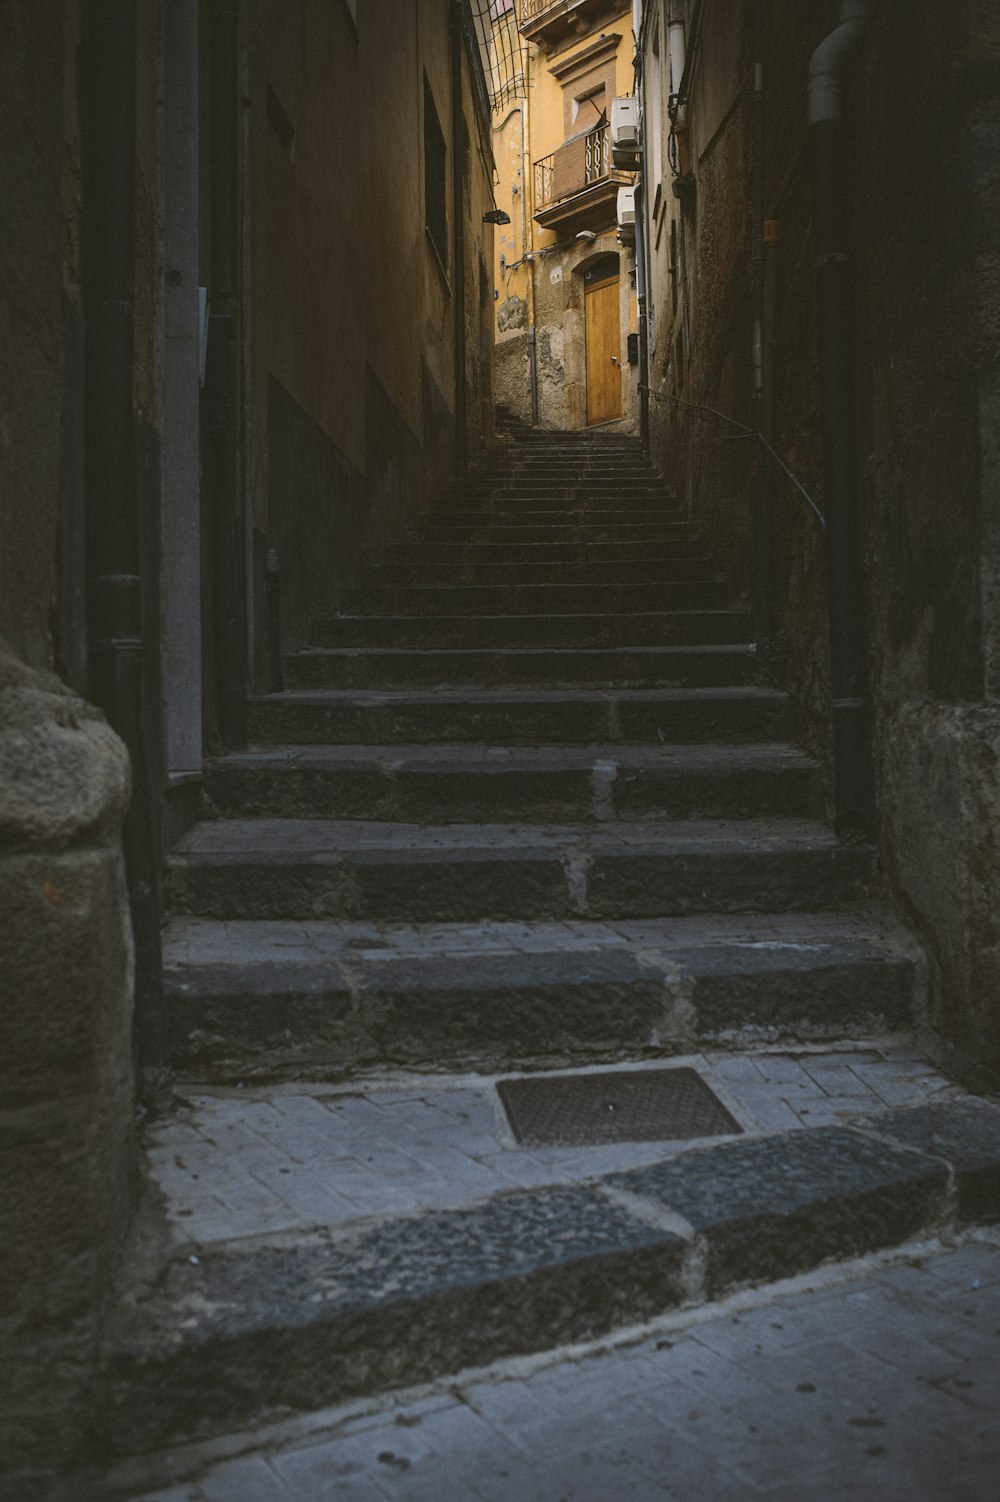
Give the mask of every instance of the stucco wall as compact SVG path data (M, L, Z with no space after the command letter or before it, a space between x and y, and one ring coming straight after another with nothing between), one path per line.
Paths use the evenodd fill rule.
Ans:
M480 341L480 261L492 265L492 244L481 214L492 205L488 139L482 151L464 64L466 142L453 140L450 12L445 0L403 7L381 0L358 7L358 31L343 0L307 0L293 7L257 0L243 28L250 82L252 426L254 525L279 554L282 571L283 631L286 649L302 644L310 616L337 607L355 586L364 557L375 554L439 493L455 469L455 300L453 163L464 152L465 216L466 443L472 461L492 439L492 375ZM423 132L425 74L446 143L448 255L443 265L425 228ZM317 460L289 470L293 431L311 434ZM294 136L284 141L274 123L275 99Z

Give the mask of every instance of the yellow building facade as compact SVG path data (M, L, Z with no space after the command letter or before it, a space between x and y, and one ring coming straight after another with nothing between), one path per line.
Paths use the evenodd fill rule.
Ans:
M612 162L610 124L613 98L632 93L634 44L631 5L600 0L501 0L493 17L497 48L518 49L519 87L494 113L494 149L498 178L496 202L510 217L495 238L496 386L498 405L525 421L556 430L605 426L632 432L638 421L637 305L634 246L621 240L618 222L619 190L635 180Z

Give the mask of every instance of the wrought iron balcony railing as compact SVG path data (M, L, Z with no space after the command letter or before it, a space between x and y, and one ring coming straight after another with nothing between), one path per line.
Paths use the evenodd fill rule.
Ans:
M631 180L627 174L615 172L612 166L610 134L610 127L605 124L586 134L567 141L553 153L535 162L535 212L540 211L600 181L614 177Z
M526 25L541 18L548 11L561 11L566 9L566 0L519 0L518 8L520 25Z

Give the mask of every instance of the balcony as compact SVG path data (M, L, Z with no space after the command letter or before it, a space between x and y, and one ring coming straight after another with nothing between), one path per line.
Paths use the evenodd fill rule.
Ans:
M549 54L571 44L595 29L599 25L611 20L628 7L627 2L611 0L518 0L518 25L522 35L544 47Z
M611 158L610 126L603 125L588 133L571 138L547 157L537 160L534 165L534 219L542 228L556 230L562 233L575 233L583 229L599 229L615 221L618 188L633 181L632 174L614 168Z

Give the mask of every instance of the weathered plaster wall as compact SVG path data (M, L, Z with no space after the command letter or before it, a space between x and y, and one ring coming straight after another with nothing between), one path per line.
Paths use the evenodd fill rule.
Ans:
M1000 1075L1000 877L996 833L1000 816L1000 705L997 679L1000 276L997 249L1000 215L1000 20L992 6L966 0L949 9L946 25L930 0L889 0L875 8L864 50L850 69L845 100L856 302L854 325L879 837L885 883L925 942L931 980L929 1016L944 1054L971 1076ZM720 0L707 31L691 103L697 197L684 222L676 314L672 306L665 228L656 253L652 289L657 328L650 382L662 392L752 422L749 94L752 62L737 0ZM766 158L765 217L780 222L776 397L777 449L823 505L805 79L810 53L835 20L835 9L768 7L765 42ZM753 580L753 463L747 446L727 439L725 426L662 403L652 403L653 452L682 486L739 598L748 598ZM787 680L800 705L803 737L826 761L829 748L825 565L820 534L785 481L774 492L777 624Z
M355 24L343 0L304 0L294 7L256 0L244 31L250 81L252 444L255 527L278 552L282 569L283 633L287 649L302 644L309 616L336 607L355 584L363 558L379 549L442 490L455 466L455 299L453 162L462 159L465 191L466 440L472 460L492 438L492 375L481 337L481 259L488 279L493 252L481 214L492 205L488 143L482 151L465 73L465 140L453 140L450 13L445 0L424 4L366 0ZM425 228L423 130L425 74L446 143L448 254L442 263ZM284 465L296 432L312 433L317 456L290 470Z
M531 416L531 375L529 330L534 324L538 424L551 429L582 428L587 424L586 349L583 268L600 253L618 253L621 263L620 358L623 375L621 429L632 432L637 425L636 373L628 364L628 334L636 329L634 255L618 242L616 225L596 225L597 238L588 243L535 224L535 163L554 152L572 131L570 95L549 65L561 66L578 53L586 53L605 32L622 37L614 56L600 61L597 69L612 82L616 96L632 91L631 16L624 13L600 23L550 56L536 43L527 43L527 98L501 113L494 132L498 175L497 204L510 214L512 223L497 232L495 325L497 402L527 422Z
M0 765L0 1180L5 1246L0 1291L0 1484L6 1496L28 1499L43 1490L45 1474L79 1451L86 1441L87 1401L108 1290L130 1213L134 1159L131 1033L132 965L119 829L128 795L127 756L101 716L47 670L72 656L75 674L85 671L85 642L67 640L67 624L82 620L83 571L79 245L79 124L76 85L77 7L62 0L3 0L0 4L0 183L5 229L0 241L0 342L4 351L0 460Z

